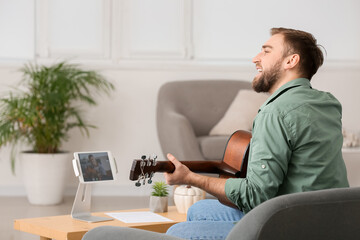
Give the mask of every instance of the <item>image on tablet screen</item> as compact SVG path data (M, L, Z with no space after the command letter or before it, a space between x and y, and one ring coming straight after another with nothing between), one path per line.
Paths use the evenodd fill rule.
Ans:
M112 174L110 162L107 152L97 152L95 153L80 153L79 156L82 174L83 174L84 182L101 181L108 180L112 180L114 179Z

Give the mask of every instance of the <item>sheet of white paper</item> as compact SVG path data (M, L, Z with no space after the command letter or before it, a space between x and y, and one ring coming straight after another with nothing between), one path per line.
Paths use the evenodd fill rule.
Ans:
M152 212L117 212L115 213L105 213L109 216L126 223L136 223L155 222L165 222L174 221L172 220L159 215Z

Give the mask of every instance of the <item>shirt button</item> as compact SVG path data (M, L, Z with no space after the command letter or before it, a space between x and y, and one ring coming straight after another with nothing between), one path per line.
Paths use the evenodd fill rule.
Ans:
M263 169L267 168L266 167L264 164L260 167Z

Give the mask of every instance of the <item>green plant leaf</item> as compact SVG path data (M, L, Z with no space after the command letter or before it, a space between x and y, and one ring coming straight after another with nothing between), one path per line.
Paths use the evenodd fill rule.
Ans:
M165 182L159 181L161 182L154 182L154 185L153 183L152 187L153 190L151 194L152 196L156 196L163 197L168 196L168 186Z

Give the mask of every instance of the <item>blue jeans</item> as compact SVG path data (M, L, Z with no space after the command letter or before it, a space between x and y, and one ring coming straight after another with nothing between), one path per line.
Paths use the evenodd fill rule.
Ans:
M226 238L228 234L234 226L245 214L239 210L232 208L226 206L222 204L217 200L206 199L197 202L189 208L187 215L187 220L188 221L176 224L169 228L166 234L178 237L185 239L200 240L221 240Z

